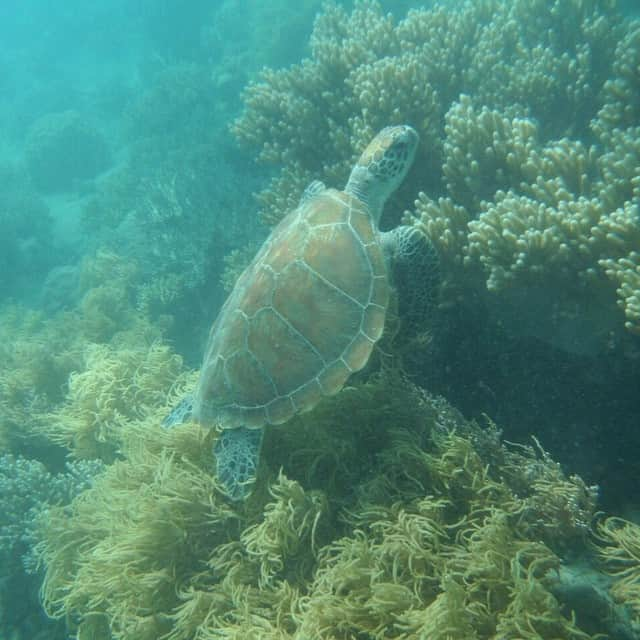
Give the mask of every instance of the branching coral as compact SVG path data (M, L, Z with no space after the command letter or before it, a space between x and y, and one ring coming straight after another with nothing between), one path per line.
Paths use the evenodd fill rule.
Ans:
M388 208L386 225L400 218L397 202L421 194L412 217L428 231L443 255L445 291L484 289L477 272L485 272L486 287L511 305L509 289L542 288L549 302L542 308L550 325L538 333L546 338L585 318L586 350L601 348L609 335L623 325L613 303L620 280L610 262L630 258L619 240L633 245L639 222L635 213L640 184L637 142L638 64L638 24L623 21L609 0L537 2L488 0L448 7L414 10L396 24L375 2L357 2L352 13L329 3L315 23L310 58L285 70L268 70L245 91L245 111L232 127L238 139L256 149L261 161L282 165L281 172L259 196L264 220L272 224L294 205L306 182L315 177L337 185L343 183L353 158L378 127L404 120L418 128L422 141L413 171ZM627 328L635 331L634 304L628 282L618 295L627 313Z
M625 258L621 258L616 261L611 259L601 260L600 264L605 270L606 275L614 281L617 285L618 305L623 308L626 320L625 326L630 331L640 335L640 253L633 251Z
M611 311L613 292L610 281L619 285L618 296L627 316L626 328L635 331L633 301L636 291L631 274L618 275L634 261L630 254L637 245L640 223L636 198L639 166L635 130L612 134L605 154L578 141L566 139L540 144L536 126L526 120L512 119L495 111L477 110L464 95L447 116L449 130L445 143L445 171L452 200L440 199L440 208L446 202L448 216L423 194L416 202L415 214L404 218L421 226L431 237L443 256L446 282L474 284L478 265L485 271L487 289L505 298L525 292L537 299L536 290L545 290L545 302L540 304L549 327L546 334L561 333L559 326L564 322L575 324L581 317L590 334L602 345L607 332L614 331L619 320ZM460 253L464 255L465 274L460 271Z
M0 584L0 626L5 637L24 637L32 632L33 621L39 617L34 613L39 610L38 593L40 579L34 547L39 540L41 523L46 522L50 507L67 505L75 496L89 487L104 466L94 461L79 461L68 464L64 473L50 473L40 461L4 454L0 459L0 563L2 567L2 580ZM63 624L48 623L43 631L49 637L63 637Z
M0 512L0 556L6 577L22 562L28 563L31 559L31 547L38 539L38 527L43 511L52 506L67 505L76 495L90 487L94 479L103 469L103 465L95 461L76 461L68 464L66 473L51 474L41 462L4 454L0 459L0 494L3 500Z
M606 209L611 211L624 206L626 202L640 198L640 126L635 126L624 130L619 129L607 130L605 135L599 131L599 137L603 144L604 152L597 158L598 170L601 178L597 186L597 192Z
M475 55L464 72L477 103L502 108L519 105L540 122L546 137L583 134L587 130L599 92L609 73L613 59L612 42L616 43L623 31L613 3L609 0L569 1L555 0L550 3L544 0L528 2L499 3L494 12L479 28Z
M286 165L282 177L275 177L270 188L260 196L263 218L270 223L276 222L299 197L301 191L312 178L320 178L332 184L344 183L354 156L381 126L405 122L420 125L423 138L432 133L419 152L417 162L426 168L434 165L433 149L438 146L436 132L438 119L435 92L430 88L421 59L410 53L403 57L401 35L395 29L391 18L383 14L375 2L359 2L351 15L336 5L329 5L317 19L311 42L312 58L283 71L266 71L259 82L249 85L245 94L245 113L234 123L233 132L244 143L258 148L261 161ZM406 101L397 99L398 92L408 96ZM404 66L397 65L395 56L400 56Z
M397 26L374 1L358 2L352 14L331 3L317 19L311 41L311 58L284 71L266 71L258 82L250 84L245 94L245 111L233 128L239 139L257 148L263 161L283 164L286 171L328 179L343 178L351 158L379 127L405 120L417 127L424 141L417 160L423 188L437 183L430 171L437 174L445 112L460 93L469 93L477 104L501 108L516 103L544 122L544 115L575 114L577 105L588 105L584 92L596 95L612 62L608 40L620 32L617 19L603 12L609 8L607 2L555 4L551 21L546 3L504 3L495 0L481 3L466 3L459 9L439 7L411 11ZM274 181L267 199L277 204L288 201L282 192L298 185ZM279 219L284 213L271 208L263 210L268 220ZM555 128L566 134L577 125L564 120L566 126ZM557 58L566 70L564 77L554 65ZM537 100L547 101L543 108L532 104ZM534 66L531 59L543 59L542 65ZM582 120L587 122L595 114L585 113ZM598 55L597 70L591 59ZM565 90L568 82L575 92Z
M480 262L488 273L487 288L491 291L497 291L512 285L516 281L522 286L528 282L543 284L550 276L559 279L572 279L579 274L585 280L591 275L589 271L593 264L590 254L590 242L591 230L599 221L602 211L597 201L579 200L562 201L557 208L526 196L518 196L512 193L498 193L495 201L490 203L477 219L469 223L467 263ZM575 259L584 254L582 265Z
M456 202L475 212L482 201L492 198L496 191L523 182L525 166L533 147L537 142L537 127L530 119L516 117L510 118L498 111L484 107L479 111L475 109L469 96L463 94L458 102L453 104L446 115L443 171L448 191Z
M613 66L613 74L606 82L604 86L604 104L599 113L594 128L596 132L606 135L638 125L640 117L640 110L637 99L640 92L640 25L636 21L618 42L616 47Z
M449 127L444 148L454 160L443 167L454 202L460 202L471 209L466 244L460 230L458 246L472 272L475 265L481 264L487 275L486 285L490 291L502 292L511 287L546 290L548 333L561 333L559 325L567 320L575 326L578 316L588 320L584 323L603 345L606 334L616 329L611 311L612 293L608 279L618 285L619 306L625 311L627 329L638 332L633 305L638 290L633 282L633 256L629 254L637 246L640 221L637 202L640 166L637 127L617 128L601 114L591 125L603 146L588 146L579 140L563 139L542 144L535 126L530 122L530 136L524 140L516 128L504 135L504 125L510 122L504 114L502 127L496 111L491 119L486 109L478 112L466 98L461 98L460 105L454 105L448 116ZM611 73L624 75L620 67L627 69L637 47L636 27L630 26L623 50L618 49ZM438 245L443 231L431 222L434 210L425 207L426 199L416 203L416 213L425 227L431 227L436 234L433 241ZM495 146L504 136L508 143L507 151L497 167ZM450 251L450 235L442 241L444 254ZM636 100L632 89L625 92L631 106ZM608 83L604 91L605 99L612 99ZM589 32L590 37L603 28L601 24ZM465 119L455 119L464 107ZM466 279L458 273L457 280Z

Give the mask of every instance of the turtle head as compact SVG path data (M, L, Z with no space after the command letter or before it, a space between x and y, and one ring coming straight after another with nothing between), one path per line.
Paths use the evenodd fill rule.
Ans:
M363 152L353 168L346 186L345 191L361 200L367 204L377 223L381 215L385 201L401 183L413 162L419 139L417 132L411 127L407 125L399 125L385 128L376 135Z

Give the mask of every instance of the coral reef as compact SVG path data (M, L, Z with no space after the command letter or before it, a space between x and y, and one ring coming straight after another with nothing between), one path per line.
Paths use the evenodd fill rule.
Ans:
M561 322L586 323L602 349L608 335L622 324L614 308L615 292L612 282L617 285L618 304L626 314L626 329L637 333L635 309L636 285L633 276L634 251L640 236L640 215L635 184L640 165L635 129L613 135L608 149L603 153L595 146L588 147L579 140L562 139L541 144L536 124L529 120L512 119L497 111L475 109L468 97L463 96L448 112L444 172L453 206L463 207L457 216L448 216L444 227L438 222L443 216L432 201L422 194L417 201L414 216L405 217L431 232L434 242L457 269L461 261L470 273L477 274L479 266L486 275L486 288L503 300L523 293L535 297L535 291L545 290L548 334L559 333L558 326ZM450 273L450 280L469 281L459 269Z
M68 463L66 473L51 474L41 462L5 454L0 457L0 491L3 501L0 511L0 561L5 569L23 561L38 537L37 529L41 512L52 505L68 505L74 497L89 487L95 477L103 468L101 464L91 461L77 461Z
M25 160L31 176L38 188L45 192L65 191L77 187L79 182L91 179L110 165L110 154L105 141L101 134L78 113L74 111L65 111L42 116L31 126L25 144Z
M604 564L605 568L616 580L611 590L614 599L629 606L633 613L636 631L640 631L640 525L617 517L610 517L599 522L596 530L599 555Z
M0 181L3 187L0 197L0 227L2 231L0 239L0 296L23 300L29 297L31 283L36 279L41 278L57 259L52 245L53 222L46 204L37 196L33 184L24 171L10 165L0 165Z
M286 426L267 430L257 489L245 505L228 505L213 476L212 444L216 435L192 424L164 432L154 417L131 422L123 429L122 456L66 511L52 511L40 554L47 568L43 594L48 614L74 621L77 637L201 639L219 637L306 638L435 638L550 637L584 639L595 637L581 629L581 611L571 615L552 591L561 556L567 546L584 551L595 503L593 490L576 477L568 478L541 448L501 445L496 428L467 422L441 399L425 394L388 369L364 382L360 382Z
M82 620L78 633L81 638L88 625L94 626L103 618L124 637L151 638L169 630L170 623L166 615L155 615L178 598L176 587L181 584L186 587L185 578L194 567L197 574L203 569L207 549L227 541L237 516L222 504L214 502L215 484L211 473L202 472L212 463L207 454L209 446L202 431L192 428L166 433L159 430L149 424L133 436L127 448L127 462L115 462L90 491L74 502L71 517L61 512L51 514L48 538L43 554L48 566L44 587L45 598L50 614L62 613L65 608L83 610L87 604L91 610ZM86 556L75 558L85 567L82 579L67 562L79 549L75 544L81 541ZM167 438L178 439L179 453L175 444L172 448ZM55 536L62 544L52 545ZM144 446L134 443L139 438Z
M64 401L41 422L39 429L50 441L64 446L75 456L82 458L99 458L111 462L119 447L122 436L121 431L128 422L165 412L183 389L186 375L183 371L182 359L165 345L155 343L142 345L116 346L91 344L86 347L83 354L84 364L69 375L67 394Z
M286 0L278 0L266 4L259 0L226 0L217 6L215 13L201 31L202 41L208 60L214 60L214 80L221 91L220 99L237 101L240 91L252 73L265 66L282 66L296 62L304 53L308 32L314 16L321 8L323 0L301 0L292 11ZM243 19L238 21L238 15L242 15ZM284 33L288 34L286 38L280 36ZM272 29L276 23L278 28Z
M78 336L69 331L69 326L62 321L55 322L46 318L40 313L28 310L20 306L3 307L0 317L0 356L4 362L0 372L0 445L4 452L22 452L33 436L42 415L63 398L65 385L69 374L81 364L81 344Z
M627 256L615 260L611 258L600 260L598 264L605 269L605 274L617 284L618 305L624 310L625 318L625 327L633 333L640 334L640 254L635 251L630 251Z
M197 64L168 65L130 105L123 132L133 147L129 163L101 182L82 220L102 250L48 285L66 300L47 316L8 305L0 311L0 447L14 454L0 459L2 494L16 498L0 516L0 537L15 562L33 542L45 576L41 595L47 612L76 637L97 640L207 640L215 638L358 639L633 638L640 623L637 525L611 517L592 528L597 489L567 472L534 440L526 446L503 442L494 423L468 421L441 398L418 389L397 370L419 351L413 343L397 355L393 322L367 371L357 375L341 393L279 428L267 429L255 493L243 504L230 504L215 479L215 433L189 423L168 432L159 425L164 414L195 380L163 337L181 313L188 331L177 331L180 340L199 342L198 323L220 300L208 281L232 248L224 278L229 287L261 232L246 220L253 184L236 177L248 174L245 158L225 145L218 121L229 115L220 91L240 82L214 63L213 71ZM231 129L273 178L259 196L261 220L274 225L314 178L340 187L360 149L381 126L408 121L420 131L421 143L415 166L385 214L385 229L401 221L423 227L438 248L443 275L441 311L468 316L455 346L481 368L471 341L492 322L495 368L509 369L511 392L531 387L511 408L522 434L536 421L546 447L554 437L575 453L580 420L551 417L559 395L578 389L578 384L535 397L542 374L516 340L503 340L510 311L519 308L514 334L535 336L573 354L599 353L605 344L634 344L640 331L640 26L617 15L612 0L487 0L384 14L407 4L356 0L353 11L329 2L315 22L309 58L280 71L266 70L244 91L245 109ZM70 480L22 457L38 450L61 470L63 456L99 460L108 465L85 492L58 497ZM77 114L47 117L32 130L29 154L43 157L72 134L92 138ZM64 165L65 176L38 176L39 164L29 162L42 191L92 178ZM480 416L480 392L500 402L483 374L459 389ZM562 360L566 375L604 376L607 369L577 358ZM622 390L594 419L613 420L626 409ZM26 218L41 215L43 238L49 223L38 200ZM44 503L49 505L34 534L28 529ZM619 605L613 622L593 610L608 612L614 600ZM463 368L468 359L448 359L446 368ZM597 580L594 599L580 597ZM582 583L569 585L584 563Z
M5 455L0 456L0 564L2 568L2 579L0 583L0 626L9 637L31 637L39 627L46 629L49 637L58 637L64 629L62 625L43 620L44 615L36 615L40 608L38 594L40 583L34 549L39 539L40 526L47 516L47 510L52 506L67 506L74 497L89 487L96 475L104 469L102 464L92 461L69 462L64 473L51 474L40 461Z
M40 523L48 521L50 507L67 505L75 494L84 489L104 464L95 458L110 462L118 455L122 425L167 411L167 404L174 402L189 378L180 357L159 340L167 326L166 319L158 318L153 322L134 307L132 295L138 272L132 263L106 251L86 258L73 275L68 301L77 305L68 310L59 310L48 315L19 305L6 304L0 308L0 355L4 361L0 374L0 495L0 559L3 569L0 587L0 626L4 637L62 637L63 624L53 625L46 620L37 597L41 579L32 551L39 538ZM64 463L69 455L81 460Z
M166 410L167 403L173 403L189 376L183 369L182 359L158 341L163 332L163 318L152 321L134 308L131 294L137 273L133 263L103 251L92 258L87 257L74 274L69 301L77 306L48 315L17 305L4 305L0 310L0 355L4 361L0 373L0 447L4 455L0 460L0 490L4 503L0 505L0 561L4 569L0 586L0 626L6 637L63 637L64 624L52 625L42 611L37 597L41 579L32 550L39 538L40 523L48 521L50 506L68 504L72 497L85 488L103 465L96 457L111 462L118 454L122 425ZM52 473L63 468L66 455L86 459L67 463L65 473Z
M125 113L123 126L126 137L138 141L145 138L153 138L160 149L169 148L183 137L194 139L199 135L211 136L214 132L211 112L215 107L216 96L214 85L206 69L194 64L175 64L162 69L153 80L149 88L140 95L129 107Z
M115 252L127 256L135 266L135 274L129 281L127 297L142 315L156 318L170 315L175 324L173 338L184 353L200 350L200 335L194 331L194 325L210 321L210 312L223 302L223 291L216 281L223 269L223 256L237 247L253 241L258 234L258 223L242 224L241 220L249 206L250 192L216 155L212 155L207 145L199 146L201 142L189 144L188 138L184 147L158 165L151 159L137 158L106 182L83 210L83 224L92 236L99 239L99 255ZM107 305L106 313L97 317L113 317L117 306ZM91 303L98 310L101 302L97 299ZM108 284L108 290L115 293L112 286Z
M245 90L245 109L232 128L239 141L257 150L261 161L283 167L259 197L262 218L272 225L295 203L297 195L312 177L341 184L351 160L372 133L384 125L407 121L418 129L422 140L415 167L394 202L419 194L413 213L404 218L427 229L443 256L445 300L454 301L460 289L491 293L495 309L511 310L526 290L544 290L547 296L540 336L549 341L585 320L584 346L563 344L568 350L601 351L610 336L623 328L638 333L635 256L640 230L640 154L638 150L640 24L620 18L610 0L555 2L467 2L460 6L413 10L396 23L375 1L358 1L351 13L334 4L327 5L315 24L309 58L284 70L267 70ZM392 201L386 224L399 220L400 208Z
M128 107L124 115L122 126L130 151L127 161L116 171L105 178L83 208L80 221L98 248L116 251L136 261L140 276L131 292L139 309L150 315L171 313L179 321L193 325L194 316L221 304L222 288L211 283L223 267L223 255L264 235L257 221L249 222L244 213L251 208L251 191L259 179L248 170L245 156L230 142L224 123L230 118L220 98L223 94L216 86L208 67L194 63L168 65L149 78L148 85ZM185 325L183 331L176 330L176 341L193 334ZM193 345L180 344L185 351L194 350Z
M114 384L124 384L136 374L136 369L151 352L156 354L158 380L150 382L157 390L166 383L165 394L170 385L166 375L161 375L161 351L171 372L181 368L179 357L153 346L169 325L168 318L159 317L152 323L149 317L135 308L132 292L137 281L137 271L133 263L114 254L103 251L94 256L85 258L74 281L77 288L73 295L78 304L70 310L63 310L48 316L19 305L6 305L0 309L0 352L4 365L0 370L0 441L5 452L28 453L28 449L42 440L42 435L51 433L51 418L68 402L69 382L84 371L89 361L97 363L97 353L105 354L105 364L111 353L130 353L129 366L120 365L119 373L125 376L122 381L110 380ZM108 397L109 388L92 387L103 392L102 401ZM110 381L106 368L102 373L102 382ZM53 439L59 442L68 442L58 433ZM82 454L89 457L98 457L95 451ZM83 406L89 406L93 401L85 397ZM151 354L146 361L148 368L154 359ZM73 393L81 395L76 382ZM158 390L153 402L163 396Z

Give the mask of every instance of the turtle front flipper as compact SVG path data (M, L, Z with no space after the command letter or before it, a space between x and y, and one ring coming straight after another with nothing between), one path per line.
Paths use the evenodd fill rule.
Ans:
M162 425L164 428L169 429L189 421L193 416L193 408L194 398L192 393L187 393L180 401L162 421Z
M398 312L402 322L403 332L416 336L431 319L436 306L440 279L439 256L429 237L416 227L409 225L401 225L390 231L381 233L381 242L388 260L394 286L398 295Z
M226 492L232 500L237 501L243 500L250 494L255 480L263 434L263 429L253 429L242 427L230 429L224 429L216 441L214 448L214 453L216 460L217 477Z
M299 202L299 206L302 206L314 199L318 195L326 190L326 186L322 181L318 180L313 180L305 189L301 197Z

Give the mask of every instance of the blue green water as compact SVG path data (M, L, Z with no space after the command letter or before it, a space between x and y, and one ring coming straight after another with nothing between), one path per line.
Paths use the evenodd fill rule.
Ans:
M378 5L395 29L412 10L433 8L441 31L425 42L419 32L406 32L390 50L374 38L336 62L322 45L319 25L334 35L336 50L357 37L349 31L352 2L335 3L346 10L338 24L321 20L332 9L317 0L199 0L3 1L0 8L0 453L19 457L28 473L65 477L65 460L78 452L39 427L66 402L70 381L86 364L80 352L89 345L116 345L141 317L146 340L168 343L189 368L199 368L209 329L236 277L269 233L276 211L295 205L310 177L342 189L365 129L393 123L393 100L406 100L398 109L433 147L423 149L413 172L385 210L382 227L395 227L422 191L431 199L450 198L475 220L507 192L565 212L545 189L560 181L574 204L602 198L600 220L618 210L627 217L617 242L612 231L601 249L594 235L555 276L539 277L558 255L545 255L540 266L515 270L514 286L499 295L490 292L488 257L462 269L466 254L442 250L443 301L425 328L432 338L429 350L406 354L403 363L413 383L443 396L469 419L494 419L506 440L530 443L532 434L565 471L599 487L599 509L640 522L637 485L640 468L640 324L630 307L640 308L640 11L637 0L532 2L527 23L508 24L497 19L499 0L491 0L478 22L455 31L451 17L471 6L454 0L440 3L386 0ZM0 638L69 637L63 622L48 622L37 599L41 573L23 572L21 556L29 554L32 541L0 518L0 542L14 554L0 575ZM487 160L504 141L497 132L478 142L454 118L465 103L460 94L470 95L469 121L484 109L509 123L526 121L536 131L527 160L547 154L549 174L531 177L516 152L507 160L515 178ZM364 86L367 65L401 65L412 51L423 56L410 82L383 73ZM553 148L565 143L583 159L586 187L575 184L576 170L553 163ZM638 276L621 286L598 261L634 259ZM9 471L0 474L0 512L9 513L15 458L0 458ZM25 522L38 500L30 495L16 521ZM302 70L311 62L327 72L305 80ZM480 176L463 172L481 157ZM583 22L566 19L579 4ZM82 348L64 332L82 332ZM238 133L238 121L255 129ZM256 86L272 97L261 102ZM461 156L450 150L459 142Z

